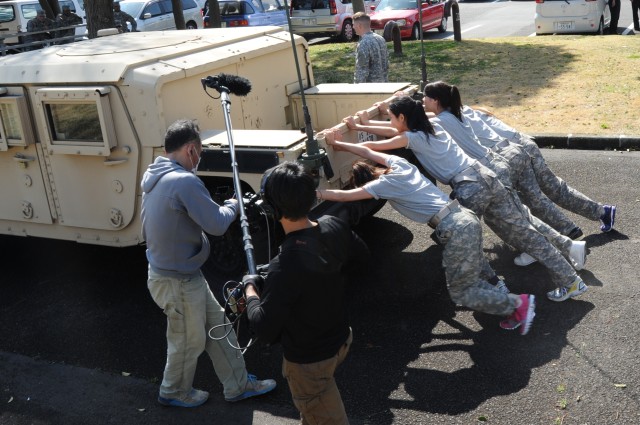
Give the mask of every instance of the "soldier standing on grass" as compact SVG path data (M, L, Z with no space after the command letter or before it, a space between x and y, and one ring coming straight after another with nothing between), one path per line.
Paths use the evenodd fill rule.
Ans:
M388 53L386 43L383 37L373 32L370 27L370 17L361 11L353 15L353 27L360 40L356 48L356 63L354 77L354 83L377 82L388 82Z

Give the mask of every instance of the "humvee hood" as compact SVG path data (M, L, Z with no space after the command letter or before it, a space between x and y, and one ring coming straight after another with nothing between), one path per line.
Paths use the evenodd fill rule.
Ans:
M185 170L182 166L177 163L172 161L166 157L158 156L155 160L153 164L151 164L144 175L141 183L141 187L144 192L148 193L152 191L158 181L166 174L175 170Z

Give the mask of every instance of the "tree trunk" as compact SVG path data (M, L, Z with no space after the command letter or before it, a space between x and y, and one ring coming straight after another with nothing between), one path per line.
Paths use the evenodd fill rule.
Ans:
M38 0L41 7L45 12L47 17L55 20L57 16L61 11L59 5L58 0Z
M208 3L209 3L208 14L209 18L210 28L221 28L221 18L218 0L209 0Z
M113 18L113 0L90 0L85 2L85 8L87 28L89 38L96 38L98 30L109 28L114 28L115 24Z
M367 14L369 14L370 10L366 12L365 8L364 0L352 0L353 13L361 12L365 12Z
M186 26L184 17L182 4L182 0L171 0L172 7L176 28L176 29L181 30L186 29Z

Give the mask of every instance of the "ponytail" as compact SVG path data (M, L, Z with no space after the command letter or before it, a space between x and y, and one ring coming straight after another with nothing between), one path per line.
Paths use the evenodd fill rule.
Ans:
M463 107L461 97L458 89L455 85L451 85L442 81L439 81L427 84L424 89L424 95L433 99L438 100L441 106L455 116L458 120L463 121L462 114L462 109Z
M405 115L407 128L412 132L422 131L425 135L430 134L435 135L435 131L432 126L424 110L422 102L413 99L407 96L403 96L391 102L388 109L397 117L401 114Z

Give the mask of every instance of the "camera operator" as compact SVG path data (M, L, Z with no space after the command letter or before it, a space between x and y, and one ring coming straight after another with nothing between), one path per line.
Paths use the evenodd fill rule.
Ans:
M350 348L352 336L347 317L348 301L345 296L346 277L344 271L346 264L368 258L368 248L351 230L347 223L335 217L324 216L316 221L310 221L308 214L316 199L315 182L302 166L293 162L285 162L270 170L263 177L262 191L265 201L271 205L286 234L278 255L270 262L262 293L258 295L259 276L244 276L248 318L258 337L267 343L280 342L283 348L283 375L287 380L295 406L300 412L302 424L348 424L348 418L333 375L337 366L343 362Z
M158 402L164 406L196 407L207 401L209 392L192 388L198 358L205 350L211 359L216 374L223 386L226 401L235 402L271 391L277 385L272 379L258 380L247 372L242 354L223 338L216 340L207 337L207 330L225 322L224 310L214 297L200 269L210 254L210 245L204 231L214 235L223 235L236 217L239 208L236 200L228 200L221 206L214 202L203 182L195 174L203 151L198 126L192 120L178 120L168 127L164 142L166 156L158 156L145 172L141 185L143 191L141 216L143 236L147 245L147 257L149 262L148 289L153 299L167 316L167 359ZM236 336L232 331L227 338L237 346Z

